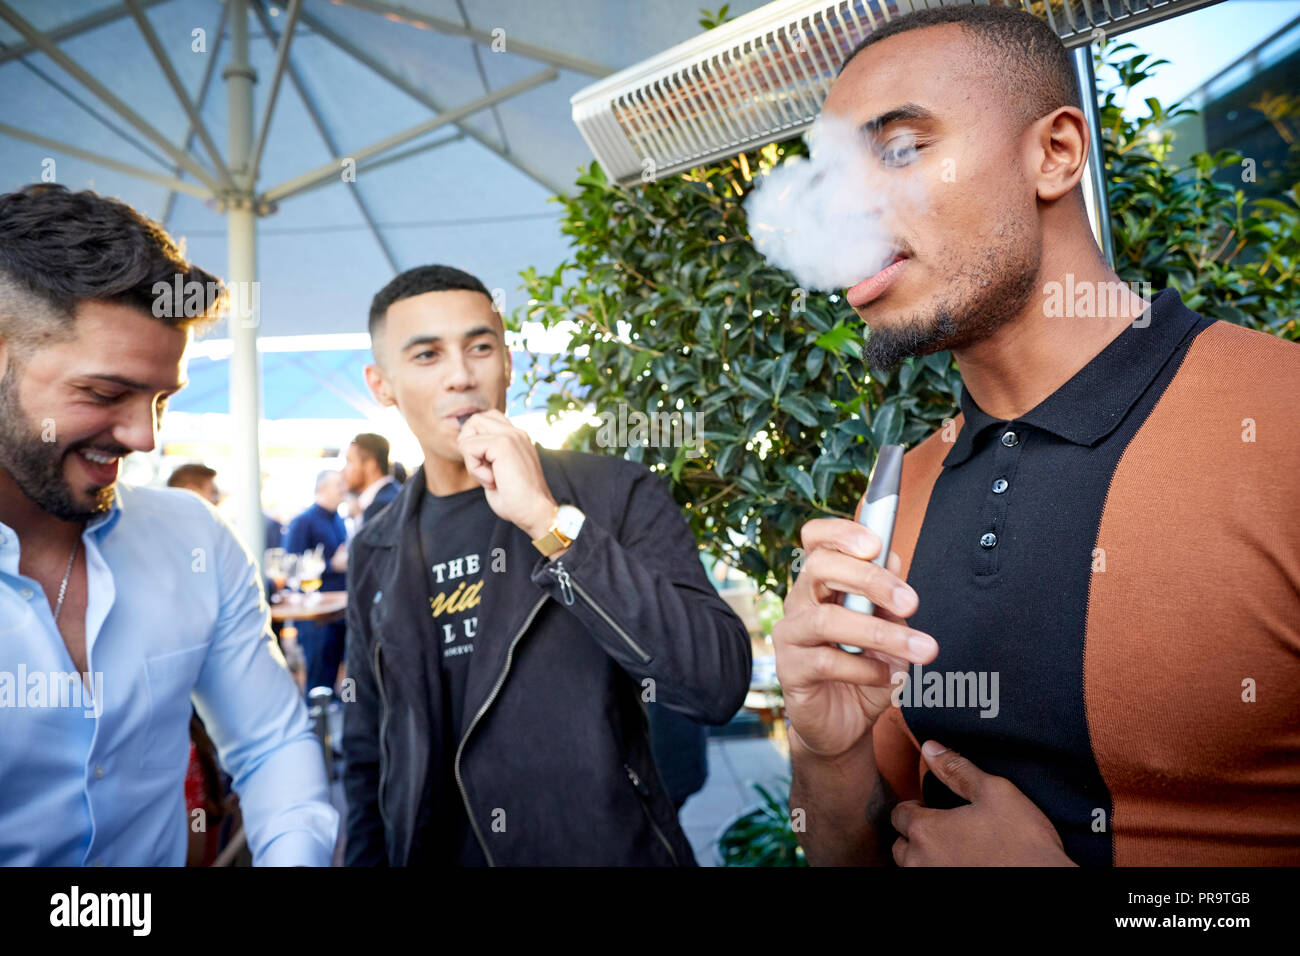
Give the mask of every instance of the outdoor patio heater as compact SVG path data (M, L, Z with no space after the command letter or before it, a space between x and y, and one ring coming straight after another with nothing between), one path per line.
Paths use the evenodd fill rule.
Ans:
M573 119L607 176L623 185L645 182L800 135L812 124L844 58L865 36L894 18L916 9L943 4L922 0L778 0L587 87L571 98ZM1081 90L1094 90L1091 46L1094 42L1210 4L1218 0L1058 0L1050 3L1008 0L1001 5L1020 6L1047 21L1073 52ZM1093 149L1084 183L1085 198L1098 242L1113 265L1101 152ZM1101 139L1095 97L1085 95L1082 102L1097 143Z

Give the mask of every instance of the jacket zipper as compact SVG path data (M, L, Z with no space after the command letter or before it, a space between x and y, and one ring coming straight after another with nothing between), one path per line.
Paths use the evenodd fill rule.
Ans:
M642 804L653 830L668 852L675 866L680 865L678 861L677 856L670 843L654 819L648 803L648 789L635 771L630 765L625 763L624 768Z
M561 559L548 568L548 572L557 578L566 604L571 606L574 602L573 595L574 589L584 600L631 649L644 662L650 662L651 656L627 634L601 606L596 603L589 593L573 580L564 567Z
M461 757L467 741L480 720L495 700L503 685L511 665L516 645L531 624L537 613L547 599L548 595L543 595L534 606L521 627L511 641L504 666L488 697L473 718L458 746L454 762L454 773L470 824L484 854L489 866L495 866L492 856L481 833L464 785L460 765Z
M389 832L389 822L385 812L384 793L386 778L386 771L388 762L385 745L385 732L388 715L387 700L382 681L381 666L381 643L376 640L374 652L374 673L376 685L380 698L380 719L379 732L380 770L378 786L378 802L380 815L385 827L385 832Z

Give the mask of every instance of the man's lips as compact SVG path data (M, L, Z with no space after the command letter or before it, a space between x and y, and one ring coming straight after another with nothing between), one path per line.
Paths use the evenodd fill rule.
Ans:
M90 448L76 450L74 454L79 465L89 476L94 484L101 487L111 485L117 480L119 464L122 456L117 453Z
M910 257L897 252L880 272L847 290L846 299L851 307L859 308L882 296L905 268Z
M444 418L454 420L462 427L471 416L485 410L476 406L464 406L444 416Z

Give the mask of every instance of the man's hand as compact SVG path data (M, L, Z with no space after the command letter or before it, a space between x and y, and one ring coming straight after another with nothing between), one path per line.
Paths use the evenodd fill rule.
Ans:
M924 808L915 799L898 803L891 815L891 823L900 836L893 846L893 858L901 866L1075 866L1064 852L1062 841L1049 819L1009 780L982 772L964 757L929 740L921 749L930 769L951 790L971 803L967 806L944 810Z
M550 528L556 505L545 480L535 446L527 433L513 425L503 413L494 409L473 414L460 429L458 444L468 471L484 487L488 504L497 516L517 526L534 539L543 536Z
M919 598L898 576L902 561L892 552L886 569L871 563L882 548L878 535L848 519L813 519L803 526L801 540L807 556L803 567L785 602L785 616L773 629L776 664L792 735L802 750L824 758L838 757L860 742L891 702L893 672L907 672L909 662L928 664L939 654L934 638L906 626L903 617L916 612ZM867 596L877 607L874 616L840 607L840 595L846 592ZM864 648L862 655L843 651L837 643Z

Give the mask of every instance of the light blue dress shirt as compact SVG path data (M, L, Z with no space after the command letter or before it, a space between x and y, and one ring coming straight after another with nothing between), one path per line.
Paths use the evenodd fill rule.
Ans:
M213 507L189 491L118 486L113 509L89 522L82 537L89 580L85 627L89 687L68 676L75 670L40 583L19 573L20 540L0 522L0 865L184 865L189 827L183 788L190 748L189 721L192 700L238 793L248 844L257 865L329 865L338 832L338 813L330 803L321 747L309 724L306 708L273 640L258 566Z

